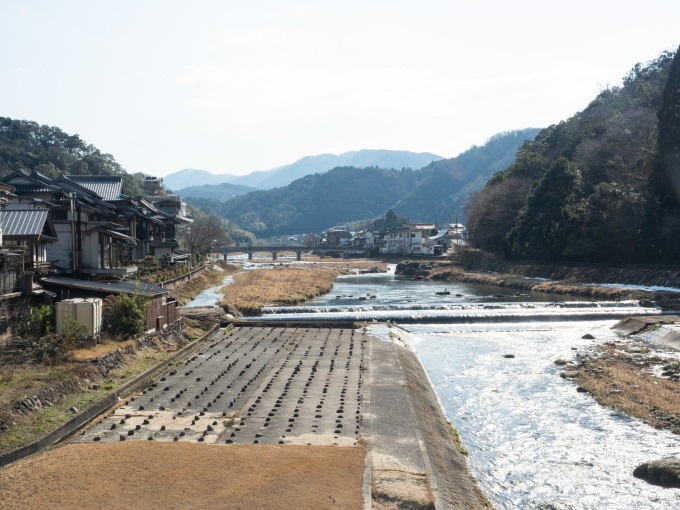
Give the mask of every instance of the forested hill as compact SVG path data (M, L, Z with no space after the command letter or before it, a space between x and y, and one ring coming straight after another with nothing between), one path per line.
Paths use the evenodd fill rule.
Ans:
M514 162L494 177L485 188L470 201L468 226L480 246L517 259L551 261L655 263L677 263L680 252L680 203L677 198L680 184L680 50L675 56L668 51L646 65L637 64L624 79L622 86L604 90L581 112L567 120L542 130L535 140L525 143Z
M394 204L393 209L397 214L411 218L416 221L441 223L458 217L461 221L465 216L464 207L470 197L484 186L491 176L505 168L513 162L518 150L525 141L532 140L541 129L529 128L501 133L494 136L482 146L474 146L456 157L435 162L422 169L421 178L415 188Z
M251 187L237 184L227 183L219 184L207 184L199 186L191 186L181 189L181 196L185 198L202 199L206 198L221 201L226 201L236 196L243 195L257 190Z
M394 201L394 196L403 196L417 184L418 174L412 170L386 170L373 167L361 169L352 167L338 167L326 173L309 175L298 180L285 187L259 191L236 197L226 202L187 199L209 213L218 214L260 237L285 234L318 232L333 225L364 218L371 218L382 215Z
M56 177L61 173L75 175L122 175L124 184L124 193L133 196L139 195L141 178L128 174L115 160L110 154L105 154L95 147L86 143L76 135L69 135L57 127L41 125L36 122L0 117L0 175L6 175L17 168L29 171L36 170L49 177Z
M339 167L324 173L306 176L284 187L251 193L233 198L223 203L213 200L188 200L208 212L220 215L261 237L286 234L319 232L335 225L381 217L389 208L401 215L407 215L411 221L446 222L462 212L462 207L467 196L480 189L495 172L509 164L524 141L533 137L539 130L530 129L497 134L484 146L471 148L458 157L433 163L420 170L389 170L376 168Z

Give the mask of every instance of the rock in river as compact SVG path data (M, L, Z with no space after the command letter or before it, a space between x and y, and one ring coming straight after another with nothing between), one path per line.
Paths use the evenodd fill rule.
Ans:
M667 487L680 488L680 459L672 457L651 461L642 464L636 468L633 473L635 477L643 479L652 484Z

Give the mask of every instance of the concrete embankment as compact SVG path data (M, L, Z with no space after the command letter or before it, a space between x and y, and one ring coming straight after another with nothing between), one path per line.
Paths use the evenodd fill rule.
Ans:
M346 475L363 481L363 507L384 509L409 508L484 508L485 502L468 471L465 457L457 450L434 392L415 354L407 348L380 340L353 328L305 327L261 327L246 326L221 331L184 362L157 376L146 389L102 417L73 441L80 445L89 445L93 448L138 440L161 443L171 450L185 443L222 444L227 456L230 446L261 448L270 446L351 448L367 452L365 468Z
M468 508L490 508L470 473L465 456L458 450L436 395L415 353L399 343L384 341L372 337L367 347L369 363L367 413L369 426L366 436L372 451L373 492L375 508L392 508L387 502L396 502L396 508L418 508L409 506L409 501L423 505L430 498L436 508L449 509Z
M667 315L659 317L651 317L647 316L639 317L629 317L616 324L611 328L623 335L636 337L652 343L663 344L680 351L680 315Z

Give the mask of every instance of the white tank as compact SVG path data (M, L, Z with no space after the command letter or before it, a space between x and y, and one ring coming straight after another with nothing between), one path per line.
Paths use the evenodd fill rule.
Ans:
M75 298L60 301L56 305L56 326L57 334L61 334L67 317L71 317L79 323L85 325L88 329L88 336L93 337L99 335L102 330L102 311L103 303L101 298Z

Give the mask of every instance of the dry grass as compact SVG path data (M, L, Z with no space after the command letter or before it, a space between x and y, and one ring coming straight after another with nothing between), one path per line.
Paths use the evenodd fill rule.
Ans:
M646 372L649 364L640 362L640 358L615 349L609 345L605 352L597 358L583 360L574 375L579 384L591 394L600 404L608 406L640 419L656 428L668 429L680 435L680 382L657 377Z
M457 267L451 268L442 267L432 269L429 273L429 278L435 280L454 281L502 287L526 291L566 295L582 296L588 298L608 299L612 300L635 299L649 299L649 293L630 289L589 286L565 282L539 281L528 279L518 275L510 274L496 274L469 272Z
M346 272L339 268L316 268L291 268L259 269L246 272L236 275L233 282L223 290L225 298L219 303L231 313L238 314L258 314L263 306L271 305L276 306L282 306L300 304L312 298L330 292L336 277Z
M68 354L68 359L76 361L91 360L120 348L124 348L129 345L135 345L137 340L131 339L120 341L106 336L101 343L72 350Z
M110 372L103 380L94 365L81 363L65 363L55 367L32 366L2 367L0 374L0 421L12 426L7 430L0 430L0 453L24 445L46 434L74 416L69 409L73 406L81 410L104 397L110 392L171 355L171 351L151 352L127 356L127 364ZM53 405L29 414L23 415L12 412L13 403L49 387L53 387L59 383L72 383L72 393L63 395L64 399ZM98 385L85 388L83 381L86 377L91 381L96 381Z
M72 509L95 508L120 509L267 509L280 508L306 510L337 509L361 509L365 450L360 447L335 447L280 445L209 445L197 443L166 443L154 441L128 441L108 444L72 444L25 459L0 470L0 507L10 509Z

